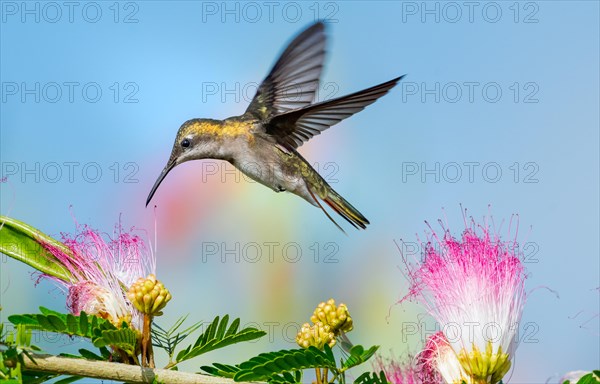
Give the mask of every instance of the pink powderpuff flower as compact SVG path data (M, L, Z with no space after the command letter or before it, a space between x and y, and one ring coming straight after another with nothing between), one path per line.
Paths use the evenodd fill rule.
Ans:
M431 351L425 350L414 356L409 355L403 359L387 358L377 355L372 365L374 372L378 373L383 371L388 382L392 384L430 384L442 382L442 377L438 371L436 366L433 365L434 361L431 356Z
M377 355L372 365L374 372L378 373L383 371L389 383L394 384L430 384L447 382L448 383L461 383L472 384L465 372L462 368L455 353L442 332L438 332L428 338L424 349L415 356L409 355L403 359L387 358Z
M74 235L62 234L62 241L70 252L65 251L49 244L42 245L58 259L71 276L69 281L64 281L51 276L43 275L54 280L63 285L67 292L67 306L73 314L78 315L82 311L110 320L114 324L118 326L124 321L136 330L142 330L143 317L134 307L126 295L128 289L138 278L145 277L150 274L155 274L156 262L154 254L140 237L132 233L123 233L121 227L117 225L112 238L86 226L81 226L79 232Z
M420 361L427 379L423 379L423 383L440 383L445 381L447 383L461 383L471 384L472 382L462 367L460 361L442 331L440 331L429 337L427 340L425 348L420 355Z
M378 354L372 364L373 371L377 373L383 371L389 383L394 384L423 384L424 382L421 377L421 373L413 357L409 356L403 360L400 360L392 358L384 358Z
M415 356L409 355L402 359L390 358L384 358L378 354L372 364L373 371L377 373L383 371L389 383L394 384L428 384L441 383L445 381L451 383L464 381L469 384L468 378L461 366L454 352L442 332L438 332L428 338L424 349Z
M406 262L410 284L409 293L401 300L414 299L421 303L438 322L444 335L469 379L464 381L476 383L498 383L508 371L516 346L516 337L526 297L524 286L525 274L516 240L505 242L497 235L490 232L488 225L478 226L472 219L469 226L465 218L465 229L460 239L455 239L443 225L444 235L440 239L433 230L425 246L423 259L415 263Z

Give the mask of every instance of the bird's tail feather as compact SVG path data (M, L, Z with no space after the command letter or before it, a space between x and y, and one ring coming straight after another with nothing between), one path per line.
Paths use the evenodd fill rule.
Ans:
M323 199L324 202L353 226L358 229L359 228L365 229L369 222L362 214L347 201L330 187L329 187L326 195ZM307 189L317 204L331 221L343 232L346 233L329 214L320 203L313 192L312 192L310 187Z
M345 234L347 233L342 229L342 228L329 214L320 203L312 191L310 187L307 186L307 188L310 194L315 202L321 209L334 225L339 229Z
M330 189L328 194L324 201L334 210L356 228L361 227L359 228L365 229L369 222L362 214L347 201L341 196L332 189Z

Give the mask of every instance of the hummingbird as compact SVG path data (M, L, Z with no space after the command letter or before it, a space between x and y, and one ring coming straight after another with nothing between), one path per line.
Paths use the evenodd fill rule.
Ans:
M187 161L203 159L217 159L229 162L247 176L277 192L290 192L301 197L313 205L322 209L325 214L341 231L345 232L324 208L319 199L356 228L366 229L369 222L362 214L332 188L297 150L304 143L334 125L360 111L387 93L401 80L402 76L372 87L339 98L313 103L324 64L326 39L325 25L319 21L306 28L291 41L260 85L244 114L220 120L203 118L194 118L183 123L177 133L170 157L151 190L146 201L147 207L161 183L173 168Z

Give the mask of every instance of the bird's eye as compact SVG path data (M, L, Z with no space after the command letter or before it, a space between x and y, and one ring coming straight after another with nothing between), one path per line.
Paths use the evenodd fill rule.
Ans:
M185 148L189 147L191 143L189 139L186 138L182 140L181 145L181 146Z

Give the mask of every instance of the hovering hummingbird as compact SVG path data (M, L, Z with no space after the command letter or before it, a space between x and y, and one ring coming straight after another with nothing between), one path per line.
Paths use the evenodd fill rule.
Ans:
M313 104L324 62L326 37L324 23L317 22L307 28L290 43L261 84L249 106L243 115L220 120L199 118L188 120L180 127L169 159L150 192L146 202L147 206L166 175L176 166L186 161L211 158L228 161L246 175L277 192L287 191L296 194L315 206L319 207L339 229L344 231L327 212L317 198L323 201L356 228L365 229L369 221L355 208L334 190L298 152L297 148L314 136L365 108L392 89L403 76L349 95Z

